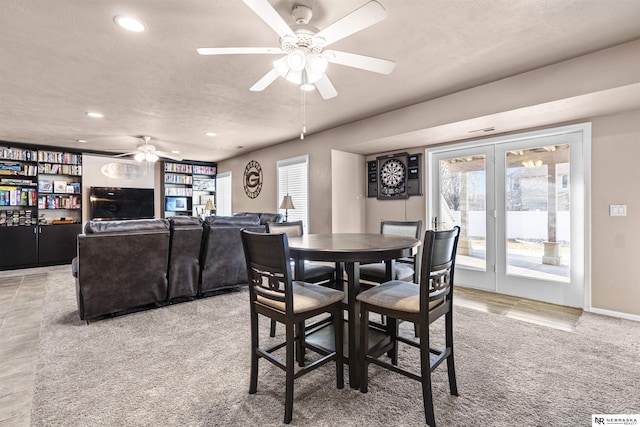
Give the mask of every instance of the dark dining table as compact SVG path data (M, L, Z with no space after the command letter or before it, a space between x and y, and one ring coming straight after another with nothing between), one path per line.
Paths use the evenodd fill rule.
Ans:
M327 234L309 234L288 238L290 254L295 262L295 277L304 277L304 260L335 262L337 267L337 275L338 281L342 280L344 273L342 265L346 269L347 281L344 288L346 295L345 299L347 311L347 345L345 355L346 361L349 365L349 381L351 388L359 389L360 381L360 369L356 366L359 350L359 319L360 313L359 304L355 297L360 291L360 264L365 263L385 261L386 265L386 274L388 281L393 277L395 268L395 259L409 257L415 255L421 242L417 239L412 237L373 233L331 233Z

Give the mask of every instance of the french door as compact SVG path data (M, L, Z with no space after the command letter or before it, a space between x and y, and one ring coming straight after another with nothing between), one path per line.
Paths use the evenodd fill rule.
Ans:
M429 179L427 209L432 228L445 229L457 225L461 227L456 266L456 281L459 285L576 307L585 307L585 296L588 292L585 263L588 245L588 204L587 197L588 179L585 170L590 148L590 126L578 125L543 131L490 139L427 150L427 175Z

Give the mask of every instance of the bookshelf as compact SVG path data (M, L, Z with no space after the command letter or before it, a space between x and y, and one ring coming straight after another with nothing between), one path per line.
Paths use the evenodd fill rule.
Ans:
M77 153L60 152L39 150L38 155L38 210L39 214L38 223L42 225L77 224L82 222L81 214L82 176L82 155Z
M10 147L0 147L0 227L23 226L31 226L37 222L37 151L31 149Z
M216 163L189 161L163 161L163 176L164 218L178 215L199 216L203 215L207 199L209 198L215 207L216 178L217 168Z
M76 237L81 231L82 154L76 153L44 150L33 147L17 145L6 145L0 141L0 241L11 243L0 246L0 269L15 268L40 265L50 265L70 262L76 253Z

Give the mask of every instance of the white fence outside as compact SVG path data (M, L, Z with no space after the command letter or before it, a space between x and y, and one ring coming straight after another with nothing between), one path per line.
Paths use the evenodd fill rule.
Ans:
M517 212L508 212L507 217L507 239L542 241L547 240L548 236L547 225L547 211L519 211ZM486 216L484 211L468 211L468 237L486 238ZM570 212L566 211L557 212L556 223L556 240L560 242L570 242ZM452 211L453 216L458 224L460 224L460 211Z

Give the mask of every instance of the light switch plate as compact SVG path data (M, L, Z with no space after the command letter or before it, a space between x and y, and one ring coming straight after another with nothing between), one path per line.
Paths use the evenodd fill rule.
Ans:
M625 205L610 205L610 216L626 216L627 214L627 206Z

